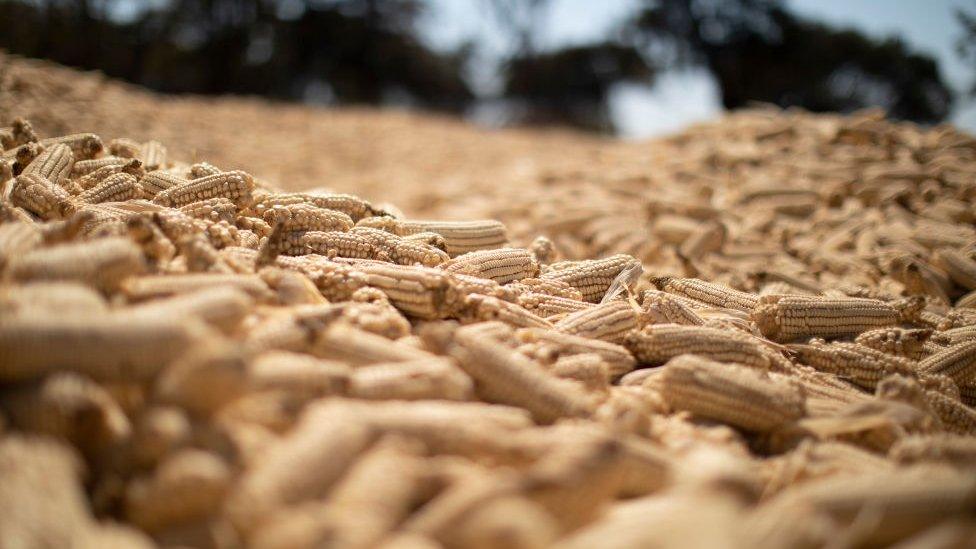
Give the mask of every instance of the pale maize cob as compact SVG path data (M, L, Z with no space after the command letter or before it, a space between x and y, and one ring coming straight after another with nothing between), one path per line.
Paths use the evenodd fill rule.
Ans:
M640 318L641 324L667 323L689 325L704 325L706 321L692 308L686 305L672 295L660 291L648 290L643 293Z
M976 341L966 341L952 346L942 351L927 357L918 363L918 370L923 373L931 375L946 375L958 384L976 381Z
M90 204L95 204L105 202L117 202L137 198L141 195L141 190L137 182L136 177L127 173L117 173L107 177L97 185L83 192L77 196L77 200Z
M282 505L293 504L322 495L341 477L373 439L372 433L361 424L345 414L338 414L327 405L306 410L295 428L280 443L275 445L262 461L244 474L228 501L228 514L234 524L244 532L253 531L268 514Z
M592 353L569 355L558 358L551 368L552 373L558 377L565 379L570 379L580 383L589 391L607 391L611 377L608 365L598 354Z
M264 197L257 201L253 207L254 211L260 215L276 206L286 206L296 204L307 204L320 208L338 211L344 213L355 221L377 214L375 210L370 203L356 196L343 194L308 192L310 193L275 193Z
M183 189L189 182L189 180L168 172L162 171L153 171L145 173L139 180L139 183L146 195L150 197L154 197L160 193L169 189L178 187ZM197 200L191 200L180 206L195 203Z
M366 277L366 284L384 292L392 304L407 315L430 319L442 318L449 313L453 302L453 290L450 275L439 270L421 267L413 267L393 265L369 265L358 268Z
M152 171L165 168L167 163L167 151L165 147L157 141L150 140L141 145L139 153L139 158L145 166L147 171Z
M166 457L149 477L136 479L130 482L126 489L124 506L126 519L140 528L149 532L160 532L169 527L179 526L205 519L211 515L214 508L221 504L230 487L233 476L230 466L216 454L197 449L184 449Z
M461 254L440 266L448 272L464 274L493 280L501 284L536 276L539 267L531 253L527 250L520 248L499 248L490 250L482 250Z
M924 344L931 336L933 331L928 329L882 328L863 332L855 338L855 342L873 349L897 356L918 360L924 355Z
M10 128L4 128L0 135L0 149L10 149L29 142L37 141L37 137L32 126L28 120L21 118L17 118L12 121Z
M82 373L97 380L108 379L148 379L193 343L199 334L194 326L175 319L156 318L135 320L124 315L111 315L92 318L80 317L42 317L32 316L7 318L0 322L0 361L4 366L0 376L8 382L40 377L63 368Z
M622 272L639 266L640 262L629 255L619 254L604 259L573 262L561 262L552 264L538 277L543 280L555 280L565 282L580 290L584 300L593 303L599 302L610 288L617 276Z
M633 354L639 363L649 365L662 364L675 357L684 354L695 354L714 361L738 363L762 369L790 370L791 366L787 360L755 338L742 333L701 326L687 326L672 324L647 325L640 330L632 332L625 337L624 344Z
M555 329L568 334L615 343L621 343L630 331L638 329L638 313L635 307L627 301L619 300L601 304L584 310L569 314L555 323Z
M72 282L33 282L35 283L12 285L0 288L0 310L7 314L43 312L49 314L97 314L107 311L107 305L104 298L95 290L87 286Z
M752 312L759 300L758 296L719 285L692 278L657 277L650 280L659 290L692 299L696 301L718 307L746 312Z
M351 370L345 363L318 359L302 354L283 351L269 351L259 355L249 364L248 371L249 382L260 390L283 390L310 400L324 396L345 394L349 391Z
M511 288L520 295L525 293L540 294L579 301L583 300L582 293L576 288L565 282L554 280L543 280L536 278L524 278L524 279L508 284L507 287Z
M553 324L518 304L505 301L496 297L477 294L470 294L465 297L456 313L462 320L479 322L497 320L513 326L520 327L552 328Z
M88 160L80 160L73 163L71 174L76 177L82 177L87 176L101 170L112 169L118 169L134 160L132 159L115 156L105 156L99 158Z
M913 360L887 354L857 343L846 343L842 342L828 343L814 341L806 345L788 345L789 350L796 354L798 360L823 372L830 373L868 389L874 389L877 384L888 375L897 374L914 377L916 368Z
M430 232L420 232L402 236L403 240L410 242L414 242L431 246L445 252L447 251L447 246L444 237L436 233Z
M531 328L517 330L516 337L522 345L519 350L532 358L545 363L550 363L561 358L581 354L596 354L606 363L612 377L617 378L634 369L635 365L634 358L627 349L622 346L607 342L558 332L550 330Z
M142 145L134 140L126 138L115 138L110 141L108 145L109 154L118 156L120 157L134 159L138 155Z
M107 391L96 383L85 377L74 373L60 372L47 377L37 385L21 385L0 395L0 409L4 410L12 425L19 430L66 440L83 451L86 456L92 457L121 443L130 434L130 424L123 411Z
M128 277L143 273L146 267L141 250L133 242L123 238L105 238L88 242L68 243L32 251L10 262L8 270L13 279L26 281L49 280L77 281L91 285L106 291L114 290Z
M248 294L234 287L218 287L200 291L177 295L169 298L154 300L120 310L120 314L132 315L133 319L172 318L197 318L227 333L233 332L252 308L253 300Z
M231 223L235 223L237 215L237 207L231 200L222 197L218 197L190 203L178 209L183 213L194 218L214 222L222 220Z
M340 360L355 366L392 362L400 362L418 360L433 360L432 354L417 348L390 340L382 336L335 321L326 328L317 331L307 352L317 357L334 360Z
M672 409L689 411L698 416L726 423L748 431L767 432L786 427L805 415L804 395L797 385L775 380L751 368L719 363L694 355L684 355L672 359L665 365L661 380L663 395Z
M958 400L935 391L927 391L925 397L929 405L938 417L946 431L957 434L966 435L976 435L976 411Z
M22 208L44 220L58 219L64 217L71 209L71 196L66 190L40 175L19 175L14 181L10 196L12 204Z
M43 236L36 224L20 221L10 221L0 224L0 271L4 270L11 259L23 254L41 244Z
M243 274L196 273L186 274L154 275L130 278L123 283L121 289L123 294L131 301L138 301L193 292L221 287L229 287L241 290L258 300L267 301L273 299L273 294L263 280L256 275Z
M936 260L954 282L960 286L968 290L976 290L976 261L966 254L954 249L942 249L937 252L936 256Z
M519 304L528 310L544 318L585 310L597 306L594 304L574 299L533 292L527 292L519 295L518 300Z
M445 242L445 250L452 258L473 251L498 248L504 246L508 240L506 228L502 223L494 220L468 221L432 221L410 220L397 220L395 233L404 236L421 232L431 232L441 235Z
M194 202L211 198L223 197L229 199L241 208L245 207L251 203L254 184L251 176L241 171L230 171L193 180L177 186L173 186L157 192L153 199L154 203L171 207L180 207Z
M199 162L190 166L189 174L191 178L198 178L217 174L222 171L215 166L206 162Z
M552 377L540 366L513 350L503 348L481 336L475 326L456 330L450 351L462 367L475 382L478 396L488 401L519 406L529 410L538 421L551 422L561 417L579 417L589 413L591 404L583 393L569 383Z
M284 206L276 206L266 211L263 216L265 221L273 225L276 220L280 219L284 224L284 231L319 231L324 232L339 231L343 232L348 231L353 227L354 223L350 216L340 211L327 209L304 203L297 203Z
M51 148L62 144L68 146L73 154L76 160L80 160L91 159L98 155L103 149L103 144L101 140L97 135L89 133L80 133L51 138L41 139L40 144L46 148Z
M976 466L976 439L958 435L937 434L933 435L919 435L906 437L896 442L889 452L889 456L897 462L905 464L921 462L942 462L951 464L956 467L969 468Z
M920 530L936 521L953 516L964 516L971 512L973 495L976 491L976 480L972 476L946 471L933 472L927 475L918 470L853 476L843 475L810 483L782 495L793 504L802 505L823 512L844 524L851 524L866 511L872 510L876 517L870 526L859 530L856 538L861 544L876 545L888 544Z
M59 144L50 147L36 157L20 172L24 175L34 175L42 177L54 183L59 184L70 175L74 162L74 156L70 148L67 145Z
M434 360L418 360L375 364L358 368L350 376L349 396L356 398L379 400L424 400L428 399L449 400L470 400L473 393L473 384L470 378L449 361L440 359Z
M899 324L904 318L903 311L890 304L877 300L854 298L841 298L837 299L796 296L764 296L751 314L751 319L756 323L764 335L775 341L789 341L802 337L832 337L854 335L867 330Z

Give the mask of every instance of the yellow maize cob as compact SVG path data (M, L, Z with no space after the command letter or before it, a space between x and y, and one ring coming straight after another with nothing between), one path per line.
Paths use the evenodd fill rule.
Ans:
M535 276L538 272L538 265L531 253L527 250L519 248L497 248L497 249L468 252L446 262L441 267L449 272L489 279L502 284Z

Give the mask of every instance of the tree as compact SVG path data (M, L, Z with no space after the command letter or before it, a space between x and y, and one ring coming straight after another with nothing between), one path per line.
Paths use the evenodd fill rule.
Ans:
M718 80L724 106L730 109L741 107L752 101L769 102L783 107L798 106L814 111L850 111L871 106L884 107L892 117L928 123L940 121L948 114L952 101L952 93L940 76L936 62L930 57L912 52L899 39L874 40L854 30L840 30L806 20L788 12L778 0L658 0L650 3L634 19L631 31L643 48L669 52L673 64L694 64L705 66Z

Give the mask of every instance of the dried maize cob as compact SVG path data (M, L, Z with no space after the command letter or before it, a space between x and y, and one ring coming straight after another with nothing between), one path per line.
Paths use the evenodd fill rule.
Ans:
M349 390L351 370L345 363L319 359L303 354L281 351L269 351L259 355L248 365L248 374L249 382L260 390L282 390L309 400L325 396L346 394Z
M531 328L517 330L516 337L522 345L519 350L532 358L545 363L550 363L564 357L580 354L597 354L607 365L611 376L616 378L634 369L636 361L627 349L622 346L607 342L563 333L551 330Z
M763 296L750 317L758 326L764 335L775 341L788 341L803 337L832 337L854 335L872 329L896 325L904 320L904 312L896 306L877 300L854 298L816 298L800 296Z
M621 343L627 334L638 328L638 314L634 306L627 301L619 300L601 304L584 310L569 314L555 323L555 329L568 334L615 343Z
M582 293L576 288L565 282L554 280L543 280L536 278L526 278L506 285L515 291L519 294L531 293L536 294L541 294L573 300L579 301L583 300Z
M759 300L758 296L723 286L706 282L698 279L691 278L657 277L650 280L659 290L692 299L696 301L718 307L746 312L752 312Z
M7 381L37 378L60 369L76 371L98 380L107 379L148 379L189 346L199 334L194 326L175 319L151 318L137 321L124 315L111 315L92 318L80 317L42 317L32 316L7 318L0 322L0 361L4 366L0 376Z
M473 294L465 296L457 314L462 320L479 322L496 320L517 327L553 328L552 324L544 318L540 317L518 304L505 301L496 297Z
M165 168L167 163L167 151L165 147L157 141L150 140L141 145L139 153L139 158L148 171L152 171Z
M686 305L681 300L673 298L673 294L652 290L648 290L643 293L640 318L641 324L667 323L689 325L704 325L706 321L692 308Z
M787 371L791 369L789 362L775 351L763 344L757 339L743 333L702 326L687 326L672 324L658 324L646 326L627 335L623 345L630 350L639 363L650 365L662 364L675 357L684 354L695 354L712 361L738 363L762 369L772 369Z
M194 218L214 222L222 220L231 223L236 223L237 207L234 202L226 198L218 197L190 203L178 209L183 213Z
M958 467L971 468L976 464L976 439L959 435L941 434L933 435L918 435L905 437L898 441L889 451L889 456L896 461L903 464L931 461L948 463Z
M276 206L266 211L263 216L265 221L272 225L279 219L283 222L285 231L319 231L324 232L339 231L343 232L348 231L355 225L352 218L340 211L327 209L304 203L298 203L282 206Z
M596 305L588 302L546 294L530 292L520 294L517 301L526 309L544 318L576 312L595 307Z
M461 328L456 331L450 351L462 367L475 381L478 396L488 401L519 406L529 410L538 421L551 422L561 417L576 417L588 414L592 405L583 393L569 383L551 377L537 364L512 350L503 348L479 335L475 325L467 328Z
M24 175L34 175L42 177L54 183L59 184L70 175L74 161L74 156L70 148L67 145L59 144L50 147L36 157L20 172Z
M3 128L0 134L0 149L10 149L29 142L37 141L37 137L32 126L28 120L21 118L17 118L12 121L10 128Z
M150 197L154 197L162 192L172 188L185 188L189 184L189 180L168 172L158 170L147 172L139 179L139 183L146 195ZM197 200L190 200L180 206L195 203Z
M42 139L39 143L46 148L51 148L62 144L68 146L73 154L76 160L80 160L91 159L98 155L103 149L103 144L101 140L97 135L89 133L80 133L51 138Z
M108 292L118 287L126 277L142 273L145 269L145 261L138 246L125 238L105 238L87 242L69 243L35 250L13 260L8 267L10 275L16 280L50 280L76 281L92 285Z
M402 237L422 232L435 233L443 237L445 244L445 251L452 257L473 251L497 248L505 245L508 240L505 226L496 220L470 221L431 221L395 219L390 217L375 217L361 221L359 225L382 229Z
M370 203L356 196L344 194L308 192L309 193L273 193L262 198L254 204L253 209L257 214L262 215L267 211L277 206L285 206L297 204L307 204L319 208L338 211L344 213L355 221L377 214L375 210Z
M899 374L911 377L915 377L915 364L912 360L887 354L860 344L843 342L827 343L815 340L810 345L788 345L789 350L796 354L798 360L823 372L830 373L868 389L874 389L881 380L892 374Z
M933 375L946 375L958 384L957 385L976 380L976 341L965 341L925 358L918 363L918 370L922 373Z
M501 284L536 276L538 272L538 265L531 253L527 250L519 248L499 248L490 250L482 250L461 254L440 266L448 272L464 274L493 280Z
M191 273L189 274L152 275L127 279L121 286L122 293L131 301L138 301L182 294L221 287L229 287L241 290L260 301L270 301L274 295L263 280L255 274Z
M797 385L775 380L751 368L719 363L694 355L683 355L670 360L665 366L661 379L662 393L672 409L687 410L698 416L726 423L745 430L763 433L780 429L805 416L804 395Z
M115 138L110 141L108 145L109 154L125 158L134 159L138 155L142 145L138 142L134 140L126 138Z
M97 185L83 192L77 196L77 200L90 204L95 204L105 202L117 202L137 198L141 195L141 190L137 182L136 177L127 173L118 173L107 177Z
M425 400L429 399L448 400L470 400L473 392L473 385L470 378L449 361L441 359L434 360L417 360L401 362L381 363L357 368L350 377L349 396L356 398L379 400Z
M924 354L924 344L931 336L933 331L928 329L882 328L863 332L855 338L855 342L873 349L897 356L908 358L914 360L920 360Z
M553 263L538 277L543 280L555 280L565 282L580 290L584 300L593 303L599 302L610 288L615 279L623 272L640 266L640 262L631 256L623 254L618 254L604 259Z
M392 304L405 314L421 318L434 319L445 317L450 311L455 299L450 275L439 270L422 267L414 267L394 265L365 265L358 268L366 277L366 284L384 292Z
M937 252L936 256L936 260L954 282L960 286L968 290L976 290L976 261L966 254L954 249L942 249Z
M198 178L217 174L222 172L221 170L215 166L207 162L199 162L190 166L189 174L191 178Z
M241 171L230 171L193 180L177 186L173 186L157 192L153 199L154 203L171 207L180 207L194 202L211 198L223 197L229 199L241 208L246 207L251 202L254 183L251 176Z
M15 179L10 196L12 204L20 207L45 220L59 219L65 216L72 208L70 195L65 189L38 175L20 175Z

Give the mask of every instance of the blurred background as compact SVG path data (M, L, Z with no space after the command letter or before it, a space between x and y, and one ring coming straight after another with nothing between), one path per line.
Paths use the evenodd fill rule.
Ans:
M628 137L646 137L670 132L723 111L759 102L811 110L848 112L868 107L882 107L894 118L929 124L947 121L976 132L976 3L931 0L151 0L0 0L0 48L24 56L48 59L74 67L96 70L165 93L258 95L274 100L330 105L375 105L449 112L489 126L557 126Z

